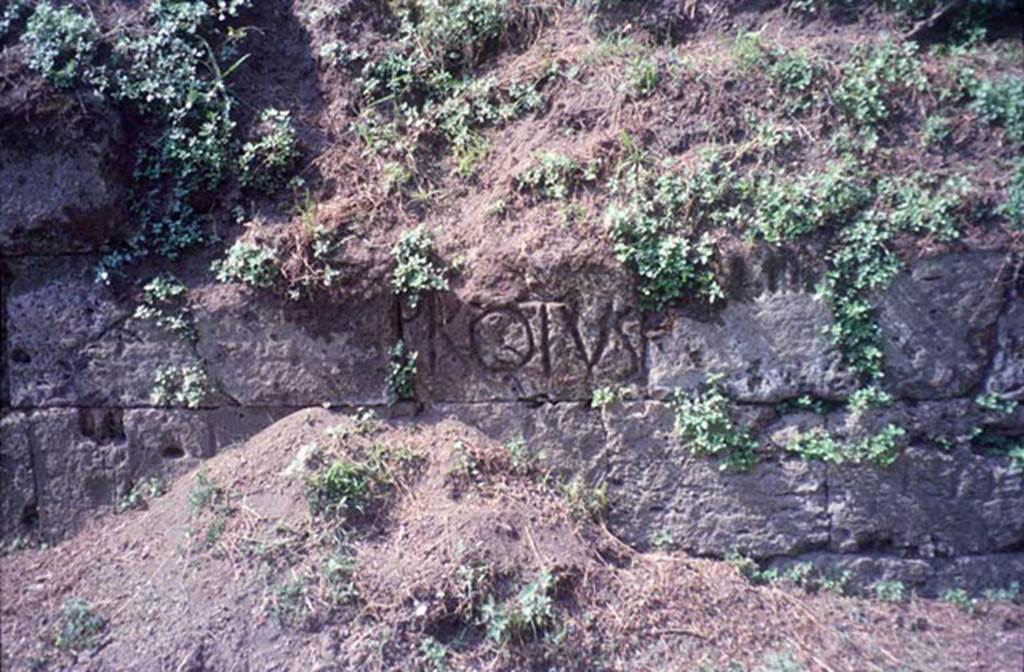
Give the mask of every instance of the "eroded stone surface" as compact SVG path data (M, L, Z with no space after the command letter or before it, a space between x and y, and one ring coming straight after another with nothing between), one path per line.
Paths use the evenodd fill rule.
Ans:
M0 540L16 536L28 526L34 523L37 516L32 458L28 429L28 424L20 414L9 413L0 418Z
M4 535L34 529L48 539L58 539L76 530L98 510L112 505L136 483L150 477L170 479L194 467L200 458L207 457L253 434L288 414L291 409L233 409L201 410L94 408L68 408L9 413L0 423L3 463L1 501L4 513ZM27 521L22 514L27 511L36 517Z
M722 555L735 548L757 557L801 552L826 545L829 540L823 465L793 460L763 462L747 473L723 473L713 461L694 456L671 436L674 419L667 405L656 402L639 402L617 405L607 415L608 438L606 479L612 504L611 524L632 542L646 543L654 532L667 531L683 549L694 553Z
M219 383L220 391L239 404L249 406L301 406L328 403L355 405L382 404L385 400L389 348L398 340L393 300L387 294L360 305L320 306L274 298L250 296L234 287L214 286L197 292L198 351L205 361L208 373Z
M34 254L97 250L108 242L112 234L123 226L125 189L118 168L122 132L116 116L108 112L92 115L82 132L61 135L62 140L55 142L55 136L26 133L17 138L4 138L0 143L0 254Z
M986 391L998 393L1009 399L1014 399L1024 404L1024 296L1016 291L1010 298L1006 310L999 320L997 331L996 349L990 374L986 383Z
M582 474L590 480L596 480L602 476L605 435L600 413L581 403L543 404L525 411L523 405L508 403L483 403L479 404L445 404L437 407L436 412L442 416L451 416L476 428L494 440L508 442L520 437L524 439L531 453L538 455L544 464L563 474Z
M948 452L932 448L909 448L893 467L885 469L869 466L846 465L829 468L828 481L829 496L828 511L832 521L831 549L841 552L885 552L929 558L981 553L1017 548L1024 542L1024 474L1012 472L1005 461L974 455L965 449Z
M878 316L884 338L886 381L899 396L914 399L945 399L964 395L980 384L996 350L996 326L1004 301L1007 275L1006 253L998 251L973 251L943 255L921 260L897 277L879 299Z
M824 398L840 398L853 389L853 378L840 360L839 354L830 344L822 329L833 321L828 307L808 293L791 291L762 294L751 301L733 301L707 321L676 315L667 334L650 340L649 355L650 385L655 394L665 395L677 389L693 389L710 374L722 374L721 383L730 396L740 401L771 402L808 394Z
M108 288L94 282L96 257L26 257L9 262L12 279L6 307L7 343L11 402L14 407L148 405L157 369L162 366L195 364L197 360L187 344L150 324L132 318L133 306L119 303Z

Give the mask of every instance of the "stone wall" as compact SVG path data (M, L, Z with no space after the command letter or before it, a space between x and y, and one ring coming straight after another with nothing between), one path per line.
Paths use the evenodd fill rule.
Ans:
M644 547L654 532L668 533L681 548L698 555L721 556L735 548L772 564L804 560L848 567L860 578L899 577L926 587L954 581L976 586L1000 585L1024 574L1024 474L1012 472L1006 456L987 455L966 439L979 430L1016 441L1024 434L1024 404L1010 417L985 412L972 400L990 390L1024 402L1024 302L1000 250L964 251L918 260L877 298L886 351L886 384L897 400L870 422L904 426L908 447L895 465L886 469L807 462L780 451L791 431L822 425L841 438L851 425L843 401L856 382L822 332L832 317L813 292L821 264L788 250L760 250L728 262L729 301L714 311L696 307L643 316L618 274L594 272L573 279L570 288L533 289L514 302L464 301L456 291L424 298L416 311L403 310L384 287L377 298L335 307L291 301L203 280L191 293L198 340L191 346L132 316L135 307L92 279L99 255L75 236L45 237L32 232L77 221L79 205L89 204L92 219L122 207L119 191L94 183L95 148L67 148L58 156L33 158L30 164L76 186L34 201L5 199L0 235L3 287L3 341L0 438L0 533L6 540L31 530L56 541L147 475L175 475L299 408L323 404L385 408L388 349L400 338L421 354L417 380L420 417L456 416L503 440L522 435L556 469L608 484L611 528L628 541ZM749 473L727 473L674 440L670 394L697 386L711 371L723 375L722 383L760 439L767 457ZM210 396L199 409L157 408L149 400L155 372L162 365L203 363L213 382ZM628 386L630 398L601 410L590 408L591 392L601 386ZM815 414L785 404L806 394L824 403Z

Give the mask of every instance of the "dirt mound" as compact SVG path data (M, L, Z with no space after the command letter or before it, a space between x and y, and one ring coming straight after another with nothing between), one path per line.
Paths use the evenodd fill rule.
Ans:
M454 420L434 417L415 425L317 409L297 412L177 481L164 495L142 497L136 510L99 520L70 542L51 549L23 551L3 558L3 669L364 670L397 668L518 670L535 669L681 670L699 665L804 663L815 669L1016 669L1023 637L1020 607L991 604L971 617L948 605L913 600L898 605L752 584L731 565L664 554L638 554L618 542L585 511L599 512L600 496L573 486L557 485L519 444L499 446Z

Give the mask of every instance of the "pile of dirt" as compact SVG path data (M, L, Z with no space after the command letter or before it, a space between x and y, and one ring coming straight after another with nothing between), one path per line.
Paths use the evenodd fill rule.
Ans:
M1021 606L989 604L970 615L951 605L913 599L897 604L775 586L755 586L729 564L668 553L639 554L619 542L585 510L599 511L600 496L554 482L519 445L499 446L451 419L431 416L416 423L314 409L297 412L175 482L164 495L144 498L141 509L103 518L66 543L50 549L22 551L2 558L3 669L333 670L438 669L515 670L643 670L734 669L725 666L806 665L808 669L1019 670L1024 617Z

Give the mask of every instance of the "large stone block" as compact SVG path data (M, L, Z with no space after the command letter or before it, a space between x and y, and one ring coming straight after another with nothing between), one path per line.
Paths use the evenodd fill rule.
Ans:
M31 131L9 132L0 142L0 254L49 254L67 252L94 251L100 249L123 224L125 205L124 181L120 173L122 132L115 111L103 109L56 134ZM67 103L77 109L78 103L68 98Z
M908 270L898 275L878 300L878 317L884 337L886 383L900 396L913 399L943 399L966 395L981 383L996 351L996 326L1004 301L1008 276L1005 251L973 251L943 255L918 261Z
M18 535L36 522L37 516L35 486L32 464L33 459L27 419L21 413L6 413L0 419L0 540Z
M50 409L33 412L28 416L33 447L35 476L38 484L39 531L44 538L54 540L74 531L92 517L96 508L114 504L120 485L129 481L129 453L120 411L95 412L87 409Z
M207 410L92 408L69 408L11 412L0 421L0 486L0 501L4 522L0 538L34 529L46 539L58 539L76 530L99 510L111 506L137 483L151 476L169 480L195 467L198 461L250 436L288 414L294 409L254 409L228 408Z
M11 282L6 304L7 349L11 404L15 407L148 405L157 370L160 366L195 364L197 360L188 344L144 322L132 318L134 307L118 301L110 289L92 281L97 260L93 257L26 257L10 261Z
M833 321L829 308L809 293L785 290L758 296L749 301L730 301L724 309L700 320L676 313L667 332L649 341L648 364L652 393L663 396L679 388L692 389L711 374L721 374L723 386L734 399L751 402L772 402L808 394L824 398L841 398L853 389L853 378L822 330Z
M1006 310L999 320L997 329L996 348L990 373L985 386L987 392L996 392L1007 398L1014 399L1024 404L1024 297L1018 289L1012 294Z
M301 406L322 404L365 405L385 403L389 347L398 340L395 305L391 296L383 295L359 304L312 305L269 296L254 296L235 286L214 285L195 292L198 303L196 313L199 334L198 351L204 358L208 372L219 382L220 390L243 406Z
M692 553L722 555L734 549L759 557L797 553L826 546L830 539L823 465L791 460L762 462L747 473L722 472L714 461L692 454L672 437L674 417L669 406L656 402L620 403L605 415L608 434L605 481L608 485L611 508L610 522L627 540L645 544L655 531L669 532L680 547Z
M421 398L439 401L488 401L532 399L577 400L589 398L595 387L636 383L642 381L644 348L638 312L622 297L602 291L578 299L552 300L542 299L494 304L463 303L453 292L425 297L416 311L403 317L403 333L410 346L420 352L419 385Z
M450 416L476 428L495 441L507 442L520 437L525 440L530 451L538 456L544 464L562 474L581 474L591 480L602 475L602 457L604 453L605 435L600 413L584 403L544 404L534 407L518 403L496 403L458 404L437 405L436 412L442 416Z
M949 452L936 449L909 448L897 463L885 470L872 466L847 465L828 468L828 511L832 521L831 549L841 552L883 552L912 557L950 557L956 555L986 553L1019 548L1024 542L1024 475L1012 472L1005 460L986 458L962 448Z

